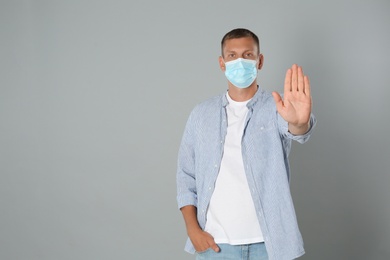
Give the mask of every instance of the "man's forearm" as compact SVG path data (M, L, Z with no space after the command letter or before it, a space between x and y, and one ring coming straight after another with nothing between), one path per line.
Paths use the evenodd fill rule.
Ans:
M187 231L187 233L190 237L190 234L194 232L201 231L197 218L197 209L195 206L191 205L186 205L188 206L185 206L180 209L183 215Z

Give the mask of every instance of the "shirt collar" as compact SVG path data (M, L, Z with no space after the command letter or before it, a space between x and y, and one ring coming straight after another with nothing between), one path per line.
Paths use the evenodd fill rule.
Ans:
M250 108L251 108L260 100L263 93L263 91L258 85L258 88L255 94L252 98L247 104L247 107ZM222 96L222 106L225 107L229 104L229 101L227 99L226 94L225 92Z

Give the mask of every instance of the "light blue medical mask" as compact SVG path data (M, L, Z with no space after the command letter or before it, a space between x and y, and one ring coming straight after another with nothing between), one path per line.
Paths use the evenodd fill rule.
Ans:
M239 88L247 88L253 83L257 76L257 68L256 66L257 62L256 60L252 60L240 58L239 58L232 61L226 62L225 65L226 66L225 75L230 82L235 86Z

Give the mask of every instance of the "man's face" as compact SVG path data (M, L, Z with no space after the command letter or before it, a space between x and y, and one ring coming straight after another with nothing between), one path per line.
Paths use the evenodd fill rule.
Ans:
M225 62L227 62L240 58L248 59L257 61L257 65L258 69L261 69L263 62L263 55L259 53L256 43L251 37L244 37L242 38L237 38L226 40L223 49L223 58L222 55L219 59L220 66L223 71L225 71Z

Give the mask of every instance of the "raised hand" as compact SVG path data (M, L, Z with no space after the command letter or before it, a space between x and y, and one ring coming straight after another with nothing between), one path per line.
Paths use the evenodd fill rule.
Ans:
M277 110L280 115L288 122L289 126L289 131L293 134L297 135L304 134L308 130L311 111L312 103L310 88L309 78L303 74L303 69L295 64L291 68L287 70L285 80L284 89L284 93L283 100L279 93L273 92L272 94L276 103Z

